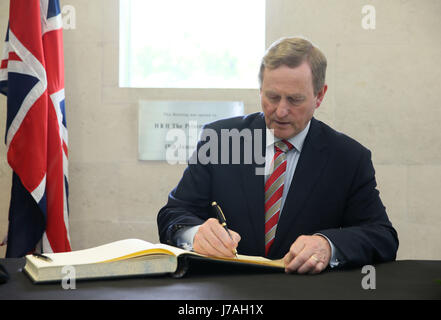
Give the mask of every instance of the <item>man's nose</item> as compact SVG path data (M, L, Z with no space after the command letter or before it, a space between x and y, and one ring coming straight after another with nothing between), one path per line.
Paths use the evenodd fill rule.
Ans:
M289 114L289 107L287 102L286 99L284 99L282 98L279 103L276 110L276 114L278 118L282 118Z

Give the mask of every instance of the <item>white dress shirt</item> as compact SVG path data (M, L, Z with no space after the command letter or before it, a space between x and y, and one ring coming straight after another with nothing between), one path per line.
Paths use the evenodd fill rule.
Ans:
M303 145L305 139L310 127L310 121L307 125L300 133L286 141L290 142L295 148L286 153L287 167L285 173L285 179L283 192L281 202L281 208L283 208L292 180L299 158ZM275 153L274 148L274 143L282 139L275 138L271 130L267 128L266 131L266 143L265 166L265 183L270 175L272 170L271 166L273 158Z

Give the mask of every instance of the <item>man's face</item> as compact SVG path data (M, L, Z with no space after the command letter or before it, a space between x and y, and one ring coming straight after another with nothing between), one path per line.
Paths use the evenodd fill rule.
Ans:
M260 92L261 100L261 104L265 117L266 124L269 129L273 129L275 137L282 139L288 139L296 135L304 129L314 113L315 109L319 107L323 99L327 89L326 85L320 90L316 96L314 94L311 69L306 61L296 68L290 68L284 65L272 70L266 69L264 70L262 86Z

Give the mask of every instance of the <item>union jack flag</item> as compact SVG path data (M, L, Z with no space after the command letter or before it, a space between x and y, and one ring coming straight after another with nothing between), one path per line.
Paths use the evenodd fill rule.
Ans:
M69 237L68 214L68 146L65 111L64 72L64 62L61 12L58 0L10 0L9 27L8 25L3 59L0 66L0 92L7 96L7 120L5 141L7 148L7 160L13 171L6 257L20 257L32 252L41 244L41 252L62 252L71 250Z

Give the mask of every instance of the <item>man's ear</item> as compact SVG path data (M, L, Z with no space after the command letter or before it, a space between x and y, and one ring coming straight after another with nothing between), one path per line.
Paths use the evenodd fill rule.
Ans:
M321 104L327 91L328 86L327 85L326 83L318 93L317 96L316 104L316 108L318 108Z

